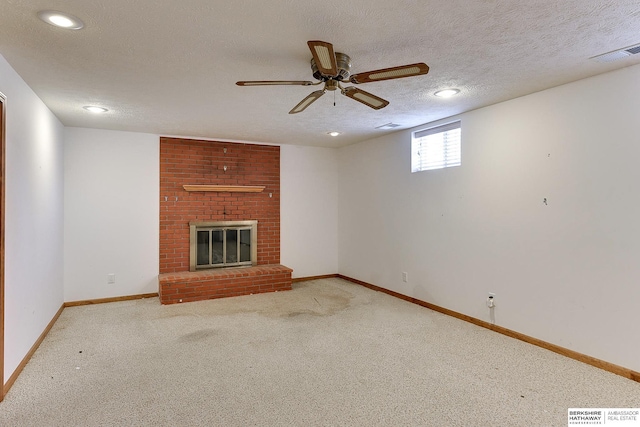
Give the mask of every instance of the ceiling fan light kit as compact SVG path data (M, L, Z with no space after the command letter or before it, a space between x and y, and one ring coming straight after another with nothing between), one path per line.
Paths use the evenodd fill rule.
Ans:
M310 86L324 83L323 89L313 92L296 105L288 114L294 114L302 112L326 92L339 90L344 95L369 107L376 110L386 107L390 103L384 99L353 86L342 86L342 82L349 82L353 84L359 84L428 74L429 68L425 63L419 63L382 69L350 75L351 59L346 53L334 52L333 44L322 41L307 41L308 46L312 54L311 65L313 76L319 82L303 81L237 81L237 86L289 85Z

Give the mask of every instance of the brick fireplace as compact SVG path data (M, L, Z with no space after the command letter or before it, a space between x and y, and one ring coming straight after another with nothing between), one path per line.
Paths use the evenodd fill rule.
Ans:
M280 147L172 138L162 137L160 141L160 258L159 290L160 300L164 304L291 289L291 269L280 265ZM257 259L253 266L218 268L190 271L190 222L230 222L234 221L257 221Z

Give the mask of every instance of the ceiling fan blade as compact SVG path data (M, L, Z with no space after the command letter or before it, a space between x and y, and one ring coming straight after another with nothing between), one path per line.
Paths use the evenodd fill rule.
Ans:
M350 77L350 82L356 84L393 79L408 77L427 74L430 68L424 63L413 64L388 68L355 74Z
M333 77L338 75L337 63L332 43L320 41L308 41L307 43L310 49L317 67L322 75Z
M238 81L235 85L242 86L254 86L277 85L292 85L309 86L314 84L310 81Z
M388 101L360 89L353 87L347 87L341 92L345 95L372 108L377 110L386 107L389 103Z
M305 98L292 109L288 114L294 114L299 113L303 111L326 92L323 90L312 92L312 93Z

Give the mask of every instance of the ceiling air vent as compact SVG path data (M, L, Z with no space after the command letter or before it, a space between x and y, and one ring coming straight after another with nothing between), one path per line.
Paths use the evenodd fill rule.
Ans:
M625 48L625 52L627 52L630 54L636 54L640 53L640 45L637 46L626 49Z
M400 126L402 125L398 124L390 122L390 123L385 124L377 127L374 129L392 129Z
M605 63L616 61L627 57L633 55L640 53L640 44L621 49L615 51L592 57L591 59L595 60L596 62Z

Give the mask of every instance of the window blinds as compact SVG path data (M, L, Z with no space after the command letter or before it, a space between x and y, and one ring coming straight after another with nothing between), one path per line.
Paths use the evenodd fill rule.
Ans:
M460 121L455 122L415 132L412 139L412 172L416 172L461 165L461 128Z

